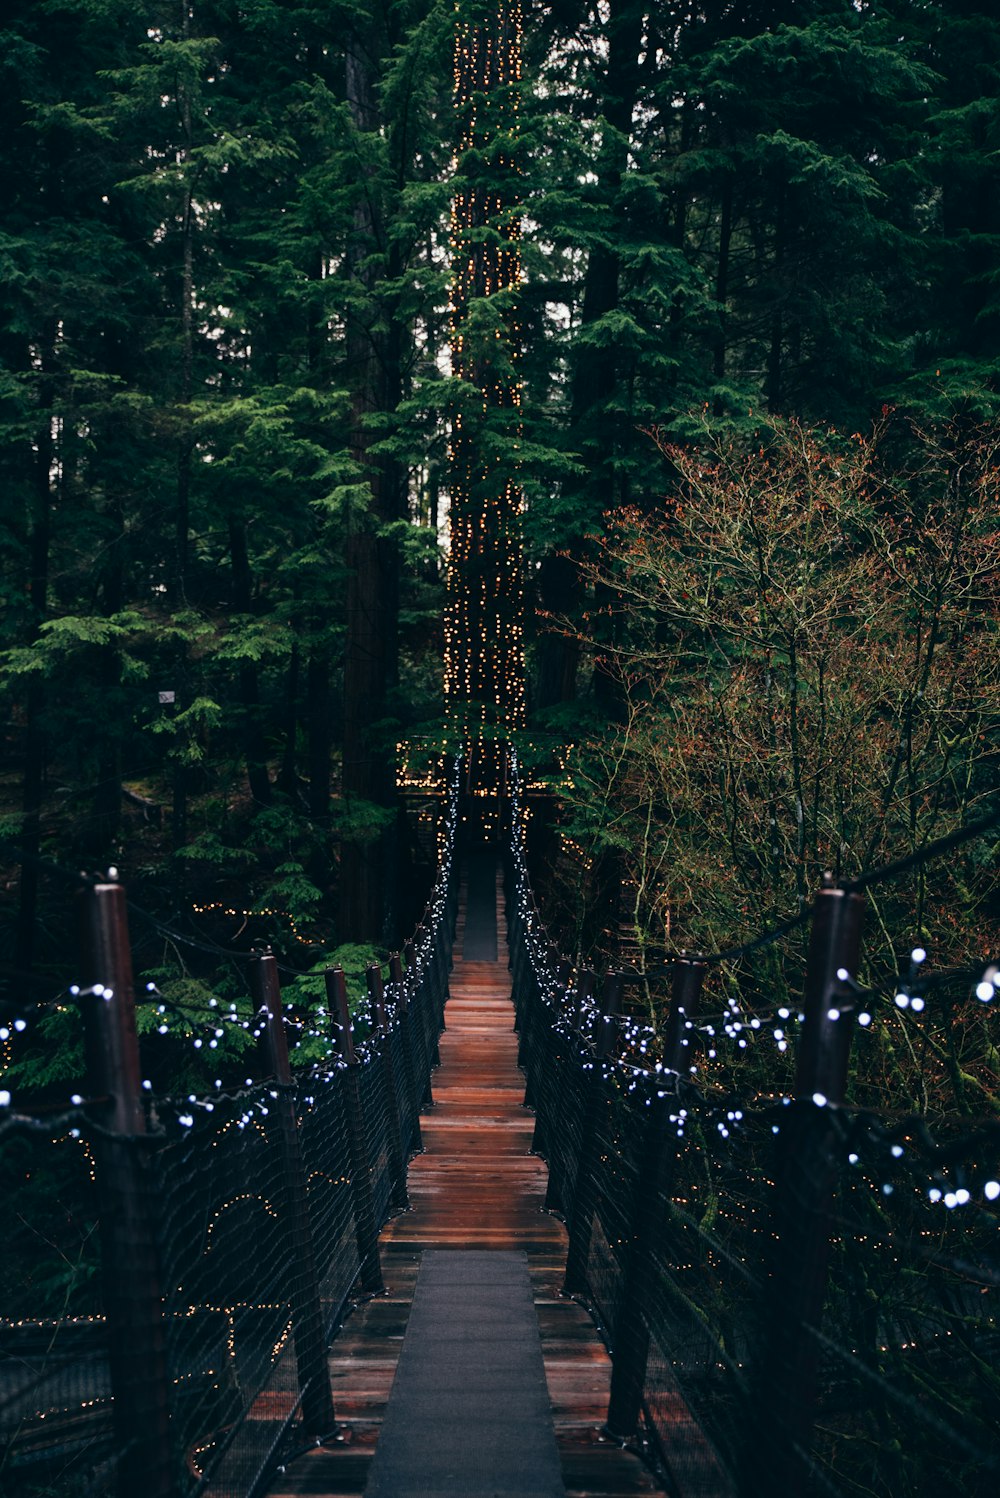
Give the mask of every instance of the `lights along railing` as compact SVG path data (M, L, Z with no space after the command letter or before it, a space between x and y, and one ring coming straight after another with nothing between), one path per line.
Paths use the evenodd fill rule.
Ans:
M0 1324L0 1464L5 1495L115 1495L119 1498L252 1498L263 1491L283 1451L337 1434L325 1353L350 1296L380 1291L379 1226L406 1202L406 1161L419 1145L419 1110L428 1097L447 989L457 897L453 854L457 813L457 775L452 786L441 867L424 919L384 982L380 968L368 969L368 1008L351 1019L343 971L327 969L329 1058L307 1069L290 1067L277 964L267 949L251 958L250 978L266 1076L236 1091L182 1099L155 1096L141 1079L124 890L116 881L95 882L82 893L85 966L79 1001L84 1012L91 1101L78 1098L56 1118L35 1117L8 1104L0 1121L0 1137L42 1182L49 1151L73 1142L82 1145L97 1197L91 1208L100 1232L101 1303L91 1315L46 1324L22 1315Z
M877 1494L890 1498L930 1498L953 1480L978 1498L994 1491L1000 1471L997 1449L1000 1264L1000 1122L939 1121L932 1135L926 1120L851 1109L845 1100L854 1025L878 1042L875 998L859 988L862 894L826 886L815 900L800 1013L749 1014L732 1001L721 1016L707 1012L702 993L709 963L692 957L677 959L665 1031L620 1016L622 975L579 974L576 983L547 936L532 894L523 850L521 792L514 770L507 917L526 1100L536 1112L535 1145L550 1164L548 1207L564 1216L570 1231L565 1290L589 1301L605 1331L613 1363L607 1430L618 1438L647 1437L680 1495ZM701 1078L705 1062L728 1048L737 1076L756 1046L773 1045L772 1091L720 1091ZM909 976L885 1002L924 1008L918 951ZM997 991L992 968L973 982L971 1004L987 1003Z

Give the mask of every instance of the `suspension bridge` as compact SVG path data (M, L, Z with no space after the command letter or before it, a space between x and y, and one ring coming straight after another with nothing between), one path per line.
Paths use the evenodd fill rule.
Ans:
M660 1034L629 1012L626 975L574 973L551 944L532 893L524 846L524 793L511 755L508 800L489 821L495 835L462 840L458 773L447 796L439 873L421 925L388 970L368 969L366 1000L350 1011L343 972L326 971L326 1017L307 1021L282 1002L278 963L264 950L249 963L264 1074L205 1096L157 1097L141 1079L124 889L108 879L83 891L85 981L77 995L87 1030L90 1092L56 1115L6 1110L1 1136L43 1181L45 1153L74 1140L84 1144L101 1247L103 1309L96 1315L0 1325L0 1474L11 1497L89 1493L127 1498L291 1498L309 1494L547 1498L651 1492L741 1498L772 1494L929 1493L956 1469L968 1494L994 1492L997 1475L997 1123L934 1138L925 1123L853 1109L844 1097L851 1032L868 1026L876 1000L857 985L863 893L829 886L814 901L802 1011L766 1033L795 1039L795 1074L787 1093L741 1101L700 1083L698 1057L762 1042L761 1013L710 1013L701 991L710 962L677 958L668 1024ZM327 1057L300 1067L288 1061L308 1023L326 1029ZM903 996L916 1007L924 990L912 975Z
M100 1242L100 1310L43 1320L27 1308L0 1323L0 1485L8 1498L430 1498L613 1498L664 1491L681 1498L937 1498L947 1483L971 1498L993 1498L1000 1475L998 1121L965 1115L932 1133L925 1119L852 1106L846 1085L853 1037L878 1034L879 1002L920 1013L930 987L917 963L887 996L865 992L859 978L865 888L892 867L838 888L831 880L787 926L712 957L677 954L660 976L671 988L664 1029L647 1024L623 974L577 971L552 944L533 893L525 848L525 792L512 748L526 715L518 450L521 390L513 300L520 278L517 164L510 145L520 71L521 6L509 0L455 32L459 162L452 216L453 371L469 390L451 425L451 558L444 632L447 717L473 761L441 781L438 874L422 921L386 972L373 965L352 1005L344 971L326 971L322 1013L285 1003L274 953L262 949L247 963L253 1015L211 998L195 1045L210 1051L235 1027L263 1048L243 1085L164 1096L142 1075L125 889L110 875L83 889L82 981L69 995L85 1023L88 1075L65 1107L33 1111L0 1092L0 1137L27 1192L67 1178L65 1150L75 1151L74 1200ZM801 1012L719 996L707 980L715 967L809 924ZM956 1002L993 1002L996 965L956 978ZM770 1091L744 1061L773 1047ZM703 1063L725 1054L731 1083L712 1081ZM500 293L500 320L468 315ZM919 854L942 855L985 822Z

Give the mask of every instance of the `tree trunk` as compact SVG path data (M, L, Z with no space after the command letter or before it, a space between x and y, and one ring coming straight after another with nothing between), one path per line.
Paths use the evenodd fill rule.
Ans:
M565 549L575 556L584 550L586 532L608 506L621 501L615 465L616 432L604 408L614 392L619 372L614 345L588 346L583 339L578 344L571 396L571 424L575 446L590 464L589 476L583 480L581 522L577 533L566 540ZM601 152L596 190L609 212L618 217L617 200L627 163L627 150L641 79L639 57L643 33L644 9L632 0L611 0L607 25L608 48L602 111L611 128ZM620 256L611 242L593 245L588 258L581 311L581 332L614 310L619 302ZM571 638L550 638L543 648L538 703L542 708L575 697L578 649ZM561 597L560 608L571 614L581 603L578 578L556 568L556 586ZM612 687L611 679L595 677L600 696ZM543 589L552 585L552 573L543 582Z
M520 523L521 493L515 455L520 433L520 389L516 367L519 340L515 307L521 280L518 166L505 141L514 121L511 93L520 75L520 39L514 7L504 0L498 7L474 8L470 19L457 22L455 42L456 171L452 210L452 372L458 386L451 417L450 551L445 629L445 685L447 714L454 730L479 744L505 738L524 722L525 690L523 662L523 574ZM492 747L471 759L477 791L498 793L502 774L500 754ZM484 336L472 313L498 298Z
M538 671L538 706L550 706L574 700L576 692L576 680L580 650L578 641L569 634L562 631L557 623L550 621L539 639L537 647ZM543 558L538 575L539 601L545 613L559 618L572 615L579 599L580 587L578 571L572 557L562 554L551 554Z
M329 822L331 769L331 738L330 665L329 654L325 647L314 646L310 653L307 666L306 697L308 773L309 779L309 813L314 822L321 827Z
M726 378L728 345L727 308L729 265L732 230L733 191L733 176L727 175L723 188L720 209L719 245L715 295L717 308L718 326L713 354L713 375L716 385L721 385ZM717 417L722 414L722 397L717 393L713 405L714 413Z
M94 790L91 819L83 840L84 847L98 869L103 869L114 862L121 822L122 736L117 719L117 712L121 699L121 657L118 645L110 644L102 648L97 672L99 700L106 706L98 736L97 782ZM106 567L101 586L103 613L110 618L121 609L124 592L122 547L124 543L125 525L121 508L115 504L112 513L118 533L106 549Z
M778 189L773 276L774 285L770 343L767 365L766 392L767 405L770 413L775 414L779 411L782 398L782 357L784 288L782 279L785 265L787 236L786 191L783 182Z
M371 455L373 417L393 411L398 403L401 330L395 318L378 304L377 276L368 262L373 250L384 243L384 227L374 182L357 203L348 261L349 272L366 296L367 306L348 315L346 339L349 387L351 391L351 453L370 485L368 510L354 510L348 517L346 548L347 585L344 663L342 794L346 818L369 824L359 835L346 835L341 846L338 933L341 940L379 941L391 921L392 898L387 876L391 838L371 824L393 808L395 782L390 746L380 739L376 725L386 717L386 694L397 673L398 561L396 541L378 533L383 526L403 516L403 486L397 463L383 455ZM346 72L348 102L356 130L371 134L380 128L377 101L379 41L373 32L369 36L352 35L347 45ZM319 796L322 768L318 769L315 794Z
M174 560L173 601L182 605L186 599L186 584L191 481L194 446L190 408L193 386L194 327L193 322L194 284L193 280L194 208L191 187L189 182L185 187L182 210L181 343L180 417L181 429L178 441ZM190 100L186 86L181 82L178 100L181 111L185 158L189 154L194 141ZM191 7L187 0L180 0L181 36L189 39L191 28Z
M293 642L286 676L285 693L285 717L283 753L278 779L281 790L292 799L295 795L297 782L298 686L300 671L300 654L297 642Z
M267 763L266 743L261 721L257 665L246 661L238 668L238 691L244 714L243 733L249 788L254 801L259 805L268 806L271 800L271 786ZM245 522L232 516L229 521L230 552L233 577L235 612L245 614L250 613L252 604L252 582L247 545Z
M15 955L16 966L27 973L32 969L39 884L40 823L46 743L43 724L44 684L38 677L31 677L26 694L20 854L21 869ZM32 638L36 636L46 616L51 542L51 475L54 453L52 418L54 395L50 378L41 382L40 410L32 475L32 512L29 549ZM46 336L46 347L50 349L55 339L54 327Z

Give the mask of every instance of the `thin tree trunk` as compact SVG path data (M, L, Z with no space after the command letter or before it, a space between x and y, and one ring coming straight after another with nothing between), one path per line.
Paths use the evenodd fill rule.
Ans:
M190 411L193 388L194 339L193 316L194 286L193 263L193 208L191 188L187 186L182 205L181 327L180 415L181 429L177 444L176 503L174 522L174 562L169 597L175 607L185 605L187 598L188 541L190 525L190 505L194 444ZM188 800L189 780L187 766L177 757L172 768L171 844L175 854L188 843ZM180 99L185 150L191 150L193 135L190 101L182 84ZM177 684L174 714L181 711L181 681L186 674L187 653L185 644L178 643L175 668ZM180 0L180 32L185 39L190 36L191 22L190 0Z
M713 374L716 385L721 385L727 376L728 330L727 305L733 210L733 181L731 176L727 176L724 184L720 209L719 247L715 291L717 310L718 326L713 354ZM714 415L721 415L723 402L718 393L713 402Z
M244 712L243 732L249 788L257 805L269 805L271 800L271 786L267 763L266 744L260 715L258 670L252 662L245 662L239 667L238 676L239 694ZM234 587L234 601L236 612L245 614L251 612L252 596L252 582L244 521L231 516L229 523L230 550Z
M321 827L329 822L331 770L331 737L330 665L329 654L325 647L314 646L309 656L307 667L306 700L308 769L309 781L309 810L311 818Z
M191 483L194 448L190 409L193 387L193 261L194 219L192 189L189 181L185 187L182 210L181 345L180 415L181 430L178 442L175 530L174 602L183 603L186 597L186 584ZM185 85L181 84L178 103L181 111L185 156L189 155L193 142L193 131L190 101ZM191 14L189 0L181 0L181 36L186 39L190 36Z
M121 734L114 719L114 705L119 700L121 689L121 657L116 644L103 646L98 668L99 700L106 704L108 711L99 733L97 782L94 790L91 819L83 843L99 869L115 861L115 851L121 824L121 783L122 773ZM122 548L124 537L124 517L119 505L113 511L118 531L106 553L106 567L101 586L103 611L106 617L111 617L121 609L124 592Z
M774 286L774 303L771 320L771 334L767 365L766 396L769 412L778 413L782 398L782 358L784 289L782 283L786 254L787 231L786 216L786 194L784 184L780 184L777 211L773 276Z
M589 455L590 477L584 481L585 499L580 533L565 548L575 554L585 549L585 530L616 496L614 465L615 441L602 408L614 392L619 365L613 345L590 347L581 339L572 385L571 424L579 450ZM599 161L597 190L606 204L615 204L627 165L627 150L641 79L639 54L642 43L644 10L632 0L612 0L607 25L608 49L602 110L611 128ZM594 244L588 257L581 313L581 332L618 306L620 290L620 258L613 246ZM543 650L544 678L539 683L539 707L574 698L578 660L575 642L565 637L547 640ZM558 576L565 612L571 612L580 604L580 588L566 575ZM612 678L599 672L594 679L596 692L614 712L618 701ZM594 450L593 434L599 431L603 449L600 455ZM555 689L564 694L557 699L548 695Z
M368 821L393 807L395 782L390 747L380 740L376 726L386 715L386 694L397 673L398 563L396 541L379 535L380 528L402 516L402 484L397 465L386 457L372 455L371 417L393 411L398 402L400 330L392 317L383 318L392 331L383 332L374 271L367 262L373 249L382 242L383 229L373 186L359 197L348 259L350 272L372 299L366 314L356 310L348 319L346 343L349 383L352 394L351 453L370 483L370 508L349 516L346 545L347 583L344 665L342 793L346 815ZM389 923L388 837L373 828L359 836L345 837L341 847L338 928L341 940L380 941ZM378 130L376 47L373 38L353 36L348 43L346 69L348 103L356 129L367 134Z
M43 725L44 683L32 676L26 694L20 854L21 869L15 956L16 966L26 972L31 970L34 953L34 937L39 887L40 821L46 744ZM46 614L51 536L51 474L54 452L52 429L53 392L50 381L42 380L41 407L33 469L33 510L29 543L32 634L35 638Z
M542 707L574 700L580 650L578 640L560 630L558 624L550 624L538 640L538 702ZM544 611L557 619L572 614L579 600L580 586L578 570L572 558L563 554L551 554L543 558L538 575L538 586L541 605Z
M278 782L282 791L291 798L295 795L297 780L298 687L300 672L300 654L297 642L293 642L286 675L285 690L285 717L283 750Z

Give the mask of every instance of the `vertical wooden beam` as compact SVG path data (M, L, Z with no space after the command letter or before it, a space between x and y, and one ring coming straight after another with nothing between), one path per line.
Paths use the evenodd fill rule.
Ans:
M169 1426L169 1373L155 1221L156 1192L143 1106L125 892L113 875L87 888L79 896L83 977L88 991L81 995L89 1085L95 1096L108 1100L94 1106L94 1120L101 1128L93 1137L99 1205L103 1299L107 1319L117 1467L115 1481L119 1498L175 1498L177 1490Z

